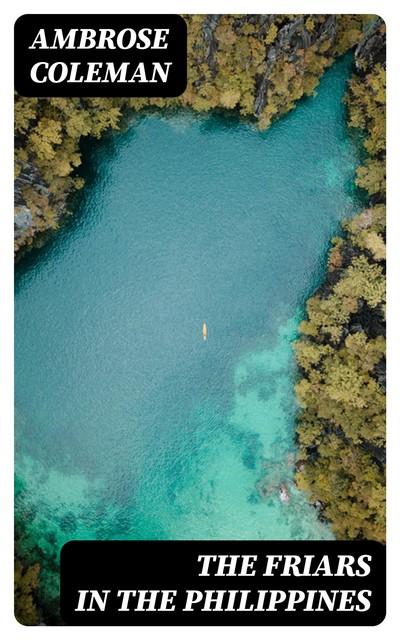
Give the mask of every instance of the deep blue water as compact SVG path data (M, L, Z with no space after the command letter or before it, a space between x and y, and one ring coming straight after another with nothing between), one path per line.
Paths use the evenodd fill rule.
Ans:
M333 537L328 527L319 523L314 510L293 484L295 405L293 382L295 371L291 344L307 298L324 275L329 240L339 229L339 221L359 210L352 184L358 155L348 138L342 101L352 59L338 61L321 80L317 96L303 101L293 111L262 134L253 125L220 116L201 117L188 113L140 116L125 132L111 134L85 151L87 183L75 206L75 216L45 248L25 259L17 268L15 308L15 365L17 512L24 514L31 537L25 543L53 550L71 538L212 538L313 539ZM282 504L277 492L282 481L289 486L291 504ZM270 495L261 499L256 484L266 474ZM202 323L208 323L208 341L202 341Z

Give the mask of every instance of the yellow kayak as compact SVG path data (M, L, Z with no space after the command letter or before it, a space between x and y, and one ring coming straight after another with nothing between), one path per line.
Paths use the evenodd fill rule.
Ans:
M204 322L203 326L202 331L204 341L206 340L207 336L207 326Z

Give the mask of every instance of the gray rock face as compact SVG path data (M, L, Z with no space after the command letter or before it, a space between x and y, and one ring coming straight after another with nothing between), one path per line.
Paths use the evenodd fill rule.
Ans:
M386 63L386 31L381 32L384 22L380 17L368 29L355 51L355 61L356 67L359 72L370 73L373 69L376 63L381 63L385 69Z
M26 186L31 186L37 184L43 184L37 169L31 162L25 162L18 176L14 182L14 200L15 206L21 205L21 206L25 204L25 199L23 195L23 191Z
M215 55L218 49L218 42L215 36L215 30L218 25L220 20L220 16L216 14L210 14L206 15L205 19L202 25L202 30L204 41L206 48L206 60L208 65L214 74L217 70L217 65Z
M23 166L18 176L14 182L14 239L17 246L22 246L28 237L32 237L37 230L34 217L26 204L24 193L26 187L32 188L40 195L49 195L49 190L39 173L38 169L31 163L27 162Z
M26 207L19 207L16 212L14 216L14 238L17 239L20 237L25 236L32 226L33 222L32 216L30 210Z
M32 163L25 163L20 173L14 182L14 202L15 206L14 215L14 238L17 244L22 244L25 238L30 235L34 225L32 215L25 203L25 199L23 193L25 187L35 184L37 173L37 171Z
M267 93L269 82L269 75L271 70L278 60L286 56L288 57L289 62L294 62L297 56L297 50L308 48L315 43L318 50L321 44L329 40L334 42L337 34L337 23L335 15L333 14L328 16L324 22L320 23L316 20L314 29L311 33L305 28L305 16L298 16L293 20L280 28L277 34L274 45L269 48L266 59L266 68L264 74L258 81L258 88L254 104L254 109L256 116L260 116L267 102Z
M233 24L233 29L236 31L241 28L244 24L261 25L255 35L260 38L264 38L266 35L271 24L276 20L277 14L260 15L254 14L248 14L236 18Z
M254 106L255 115L259 117L267 102L268 79L270 71L277 61L286 55L291 63L297 59L297 50L307 48L314 44L318 47L327 40L335 41L337 31L337 24L336 17L332 13L321 23L317 20L320 16L316 15L314 30L310 31L305 26L305 16L300 15L282 25L278 32L273 46L269 47L266 59L266 68L262 77L256 78L257 84L257 91ZM205 59L213 74L217 72L216 54L218 50L218 41L215 35L215 31L220 21L220 16L216 14L210 14L205 16L202 26L202 30L205 46ZM263 42L270 27L275 21L277 14L268 15L245 15L237 17L233 23L233 28L235 32L246 24L252 24L261 25L254 34Z
M25 210L14 213L14 241L16 249L18 249L23 246L27 243L28 239L33 237L35 233L36 227L31 212L26 207Z

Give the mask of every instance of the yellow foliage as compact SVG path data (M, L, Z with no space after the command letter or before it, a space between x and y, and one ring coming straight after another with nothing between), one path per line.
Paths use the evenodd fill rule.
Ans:
M315 26L315 21L313 17L311 16L309 16L306 20L305 25L306 29L310 32L311 32L314 30Z
M276 24L272 23L269 28L267 34L265 38L265 42L268 46L269 45L273 43L276 37L278 32L278 28Z
M222 93L220 98L220 102L222 106L228 109L232 109L238 104L240 97L240 91L236 90L232 89L234 90L228 90Z
M308 492L311 500L323 505L323 514L330 522L335 535L340 538L365 538L385 542L385 483L384 460L385 432L385 390L383 377L386 342L384 334L385 276L382 264L385 259L385 204L376 204L343 224L345 237L333 240L328 266L332 284L324 283L323 294L312 297L307 304L307 318L299 326L300 338L295 344L295 353L302 375L295 389L301 409L297 429L301 458L306 460L296 475L297 486ZM372 72L365 75L365 67L352 79L346 100L349 107L349 125L364 128L366 135L365 146L369 156L357 172L356 183L372 194L383 198L385 191L385 90L384 68L377 64ZM358 29L350 16L346 22L350 29L342 43L354 38ZM361 308L362 313L352 321Z
M14 601L14 611L16 619L23 625L37 625L39 621L38 611L35 604L34 597L35 590L38 585L40 569L39 564L35 564L29 567L25 568L18 558L15 562Z

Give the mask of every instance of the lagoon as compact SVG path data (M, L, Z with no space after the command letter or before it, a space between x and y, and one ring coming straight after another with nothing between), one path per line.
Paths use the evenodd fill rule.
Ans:
M315 96L301 101L297 108L261 134L254 125L223 115L200 116L188 113L138 115L125 130L85 146L83 171L87 183L74 204L74 215L45 247L24 258L16 270L15 317L16 514L25 520L28 533L23 545L51 556L69 539L328 539L334 536L294 484L296 402L293 389L296 373L292 345L307 299L324 277L329 240L340 230L340 221L361 210L353 182L359 152L348 136L343 99L353 60L348 55L325 73ZM291 503L285 504L278 495L283 482L288 488ZM207 322L207 341L202 338L202 325ZM264 477L264 492L261 496L257 486Z

